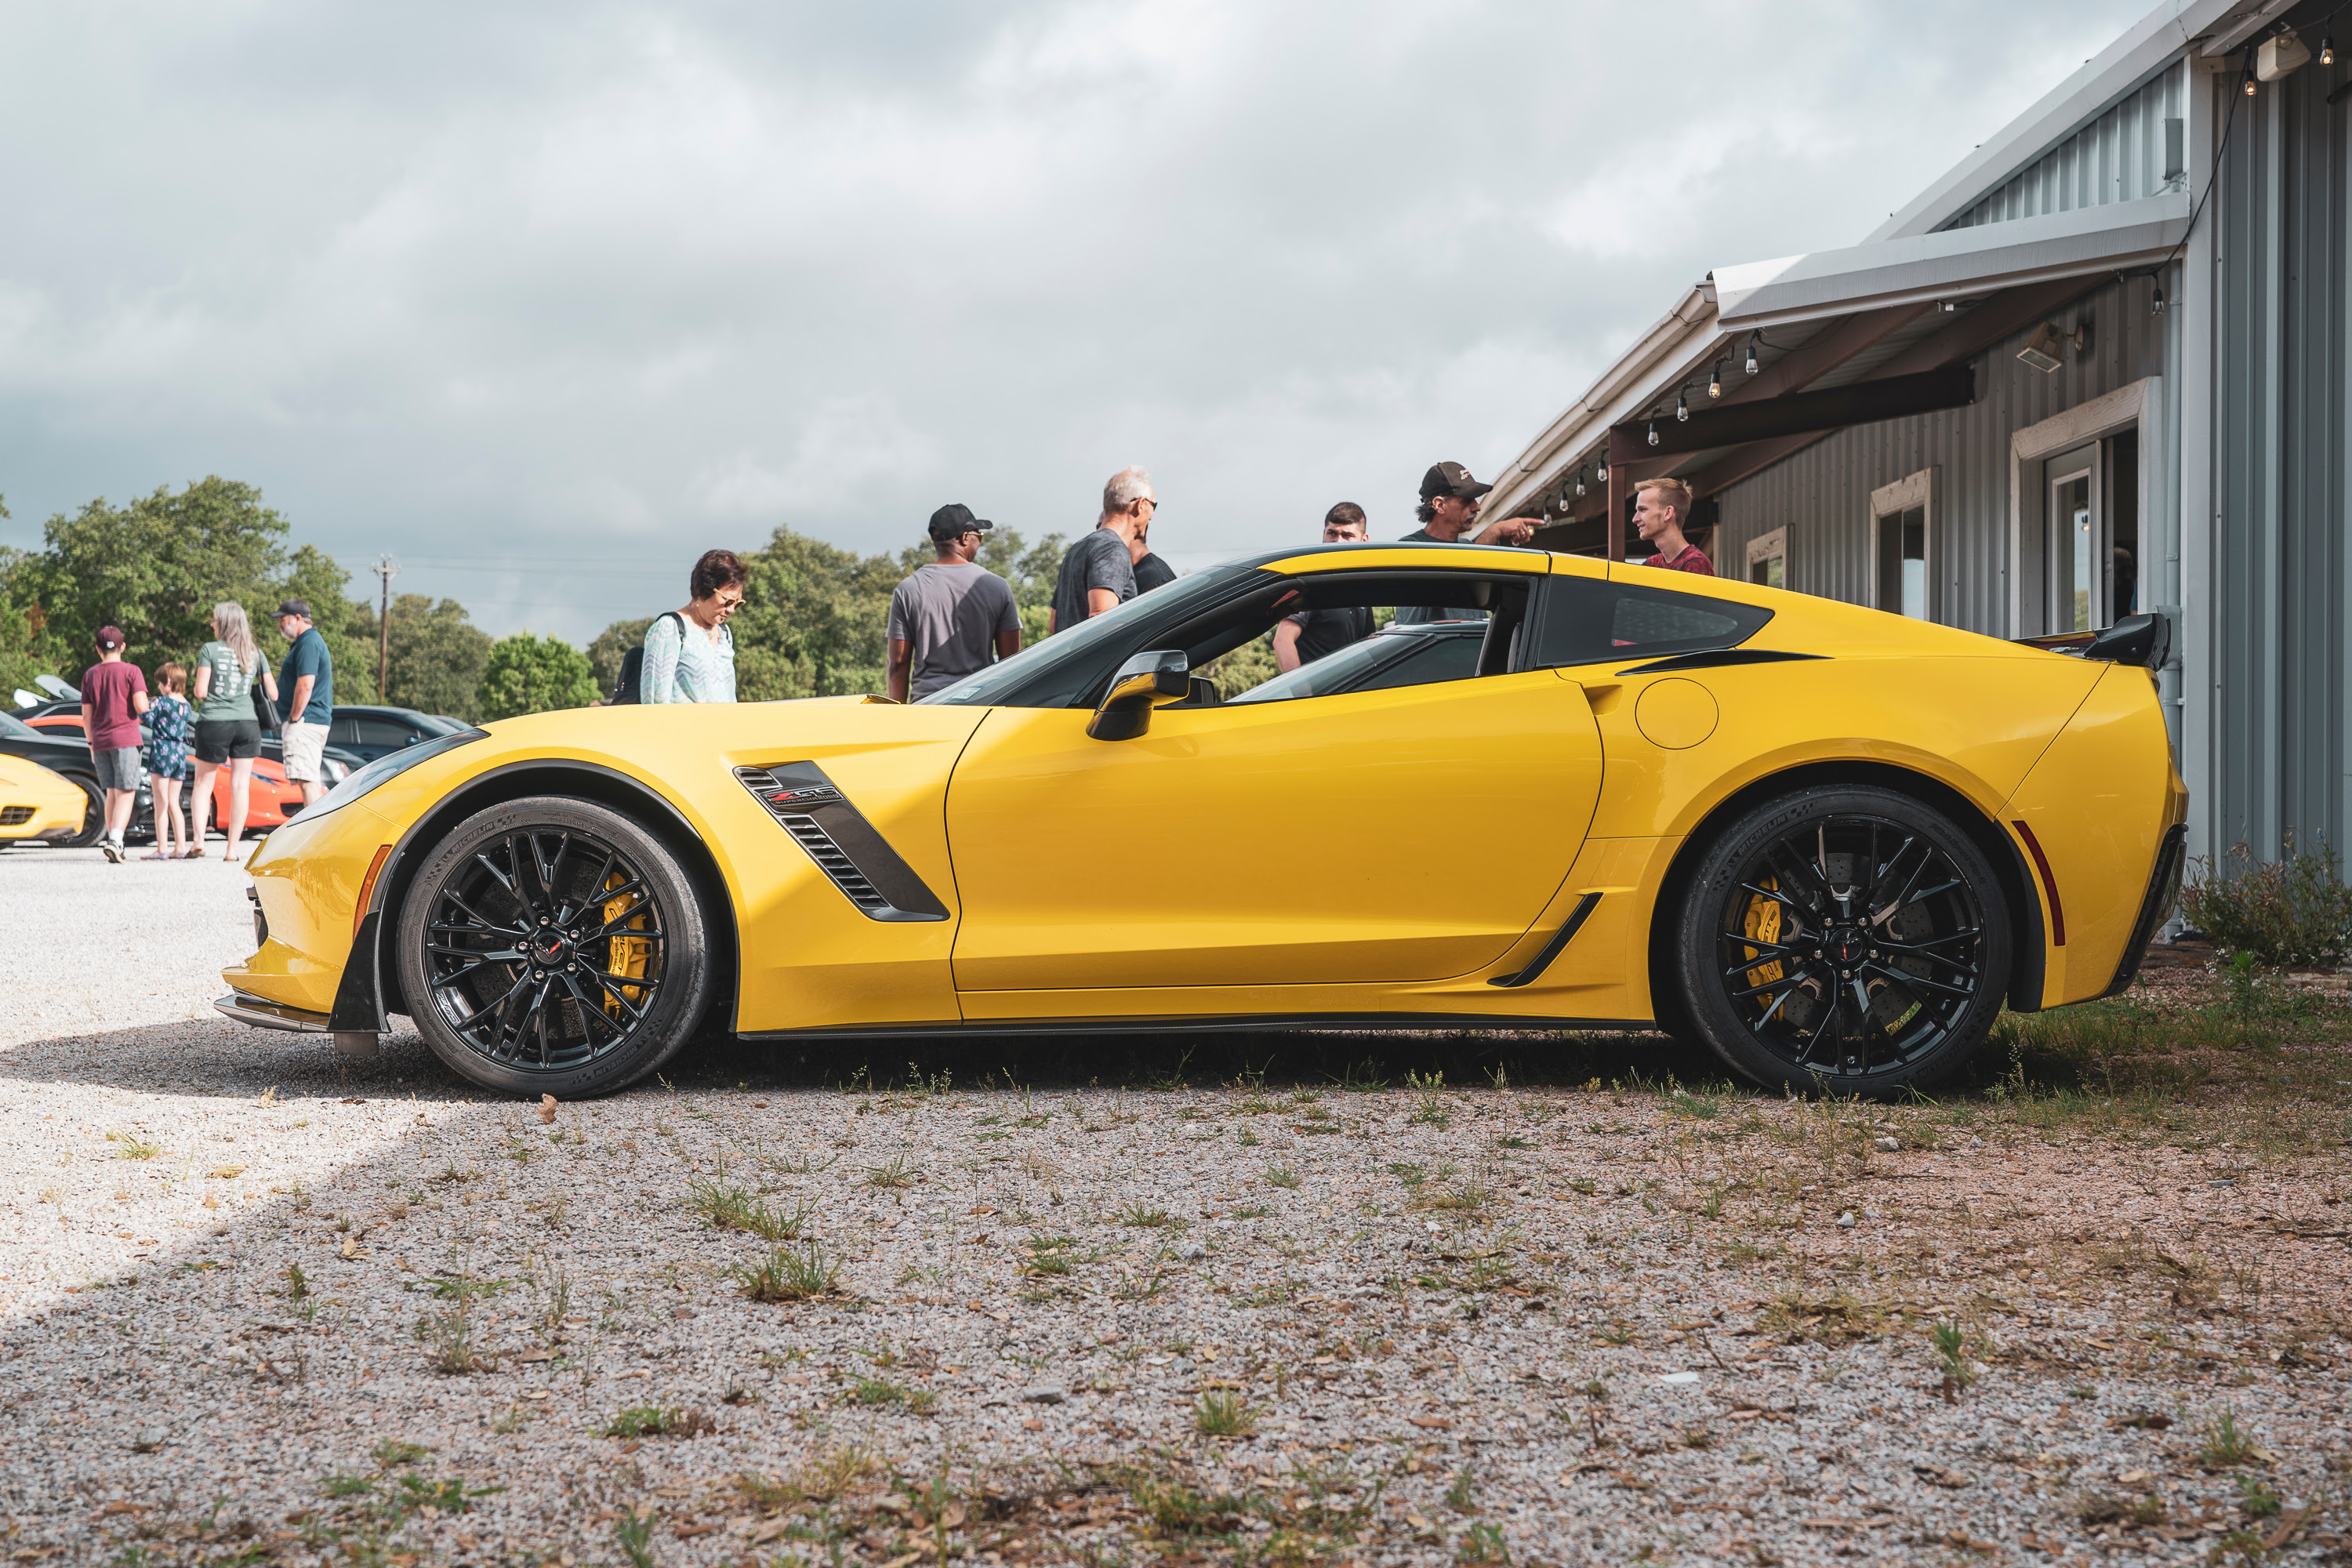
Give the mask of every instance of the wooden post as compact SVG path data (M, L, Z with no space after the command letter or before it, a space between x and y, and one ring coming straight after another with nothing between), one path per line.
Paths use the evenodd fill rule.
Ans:
M1628 467L1631 454L1620 451L1620 438L1612 430L1609 442L1609 462L1605 519L1608 560L1618 563L1625 561L1626 505L1630 493Z
M388 659L388 635L389 584L392 577L399 574L388 555L381 558L373 569L379 574L381 581L379 635L378 701L388 703L386 689Z

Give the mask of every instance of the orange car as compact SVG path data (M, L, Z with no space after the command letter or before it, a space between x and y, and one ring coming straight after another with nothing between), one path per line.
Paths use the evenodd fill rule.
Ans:
M285 823L299 811L303 799L300 786L286 779L279 736L268 733L261 739L262 754L253 761L244 834L256 837ZM62 709L26 719L26 723L44 733L81 741L87 735L78 709ZM214 805L207 823L211 831L223 832L231 804L231 770L224 765L214 776ZM143 791L130 830L131 837L148 837L152 834L152 806ZM330 786L357 763L345 761L331 747L323 761ZM193 810L193 792L184 792L183 811Z

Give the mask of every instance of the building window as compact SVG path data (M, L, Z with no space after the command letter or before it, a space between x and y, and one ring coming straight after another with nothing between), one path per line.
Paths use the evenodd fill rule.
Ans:
M1786 565L1787 547L1787 529L1783 527L1750 540L1746 546L1747 580L1750 583L1778 588L1788 587Z
M1878 608L1917 619L1934 619L1930 569L1933 521L1933 470L1929 468L1872 492L1875 561L1874 604Z

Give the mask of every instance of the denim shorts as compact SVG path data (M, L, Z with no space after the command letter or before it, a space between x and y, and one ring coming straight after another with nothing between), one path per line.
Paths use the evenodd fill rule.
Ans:
M98 781L101 788L109 790L137 791L142 778L142 752L138 746L97 751L93 753Z

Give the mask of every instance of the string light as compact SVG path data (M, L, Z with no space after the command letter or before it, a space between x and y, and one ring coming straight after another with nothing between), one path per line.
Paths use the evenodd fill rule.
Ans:
M1745 363L1745 374L1752 376L1759 373L1758 352L1762 341L1759 330L1753 332L1748 344Z
M2257 80L2251 73L2246 79L2244 84L2244 95L2249 98L2254 98L2257 94Z
M1722 387L1724 370L1727 362L1718 361L1711 375L1706 393L1711 400L1722 396Z
M1656 429L1654 417L1648 422L1646 440L1648 445L1654 447L1660 444L1660 438Z
M1675 417L1678 422L1687 422L1689 415L1685 393L1683 389L1678 389L1675 409Z
M2319 57L2320 63L2325 67L2334 65L2334 54L2332 39L2332 33L2324 34Z
M2155 284L2152 300L2153 314L2161 315L2166 308L2166 296L2159 281Z
M1581 499L1586 493L1586 481L1584 468L1580 464L1576 472L1574 485L1574 495Z
M1597 456L1595 468L1597 480L1605 484L1609 469L1609 460L1605 446Z

